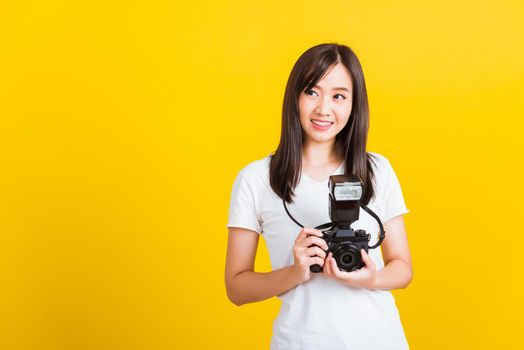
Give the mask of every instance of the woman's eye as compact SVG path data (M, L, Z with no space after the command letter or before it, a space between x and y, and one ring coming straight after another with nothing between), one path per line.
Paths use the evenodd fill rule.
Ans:
M346 97L340 94L336 94L338 95L335 95L335 98L338 96L342 97L342 99L346 99Z
M308 91L307 89L306 94L311 95L312 93L316 94L317 93L313 90L311 89L309 90Z

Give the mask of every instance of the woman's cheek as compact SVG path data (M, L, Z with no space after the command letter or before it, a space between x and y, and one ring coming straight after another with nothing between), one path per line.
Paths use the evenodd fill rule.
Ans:
M346 117L339 118L337 121L338 125L339 123L342 128L348 123L349 117L351 113L351 109L347 110L347 109L342 110L344 111L340 111L338 115L340 116L344 116Z

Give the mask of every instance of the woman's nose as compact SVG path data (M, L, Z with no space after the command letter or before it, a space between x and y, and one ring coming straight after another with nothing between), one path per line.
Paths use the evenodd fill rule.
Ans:
M327 116L329 116L331 107L330 106L330 102L328 101L324 98L320 99L316 109L316 113L320 115Z

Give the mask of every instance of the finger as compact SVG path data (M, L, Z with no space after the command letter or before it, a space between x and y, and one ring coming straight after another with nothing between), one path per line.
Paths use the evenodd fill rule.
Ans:
M303 228L298 234L295 241L296 242L300 241L306 237L307 237L307 233L306 233Z
M361 249L362 258L364 263L365 263L366 267L370 268L374 268L375 266L374 262L373 261L370 257L365 251L364 249Z
M315 257L310 257L308 261L308 265L310 266L316 264L321 265L319 266L323 267L325 263L324 264L324 259L323 259L319 257L313 256Z
M303 246L308 247L312 245L315 245L322 248L322 249L327 251L328 250L328 246L325 240L321 238L314 236L310 236L306 238L299 244L305 245Z
M341 278L341 272L338 267L335 259L332 257L330 260L330 267L333 275L337 278Z
M308 227L304 227L303 230L307 235L312 235L320 237L323 237L323 234L320 230Z
M326 271L326 275L331 276L332 274L331 268L331 264L329 262L332 255L331 251L326 258L325 263L326 261L324 268L325 273Z
M307 237L311 235L316 236L322 237L323 235L321 231L308 227L303 227L302 229L297 236L295 240L295 242L297 242L301 241Z
M316 246L313 246L308 248L304 251L306 252L308 256L317 256L323 259L325 259L326 255L326 252L320 248Z

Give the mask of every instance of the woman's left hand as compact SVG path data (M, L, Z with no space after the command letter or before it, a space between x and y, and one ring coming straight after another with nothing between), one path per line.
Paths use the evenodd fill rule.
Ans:
M334 258L331 252L327 255L323 269L323 273L324 275L340 281L347 285L364 288L372 289L375 285L376 271L377 271L376 266L364 249L361 249L362 258L365 265L360 269L351 272L341 271L338 267Z

